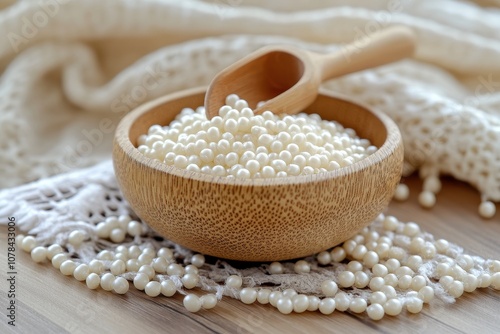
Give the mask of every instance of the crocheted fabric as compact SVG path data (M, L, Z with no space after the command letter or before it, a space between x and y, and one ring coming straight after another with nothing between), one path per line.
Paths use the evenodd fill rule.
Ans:
M100 250L114 251L118 245L106 239L98 238L96 225L110 216L127 215L137 218L123 198L119 190L114 176L112 164L108 161L91 168L45 179L9 190L0 191L0 221L7 222L9 216L15 215L18 232L27 232L35 236L39 245L49 245L55 243L62 245L77 263L89 263ZM293 289L298 293L324 297L320 284L329 278L338 282L338 274L346 270L348 261L336 262L326 265L320 265L314 255L304 259L311 264L311 273L296 274L294 270L294 262L283 262L284 270L282 274L269 275L269 264L249 264L237 267L222 259L208 259L199 272L200 280L197 286L202 290L216 294L219 299L225 296L239 299L239 289L227 287L224 282L229 275L240 275L243 279L243 287L263 287L278 290ZM425 277L428 286L433 287L436 297L447 303L455 301L439 281L439 263L461 266L456 268L457 277L463 277L469 273L477 277L480 285L482 274L491 275L500 270L500 262L484 259L478 256L472 256L473 264L468 267L463 264L463 249L456 245L450 244L448 250L426 259L414 269L416 273ZM133 238L129 236L121 245L129 246L137 245L142 249L152 246L156 251L163 247L173 249L176 263L185 263L195 253L163 238L143 224L143 229L147 232ZM393 232L383 230L381 222L385 217L382 215L360 234L366 236L375 231L381 236L387 236L396 248L400 248L410 254L415 254L412 244L412 238L403 233L405 223L401 225ZM349 298L360 297L367 299L373 291L368 287L360 288L341 289ZM83 231L88 237L86 242L76 247L68 242L69 233L75 230ZM156 274L155 280L162 281L169 278L176 284L178 293L187 294L179 276ZM396 287L397 298L404 304L415 297L415 292ZM413 237L420 237L430 244L435 241L433 236L423 231ZM120 276L132 281L138 272L128 272ZM108 269L112 261L103 261ZM363 271L370 274L370 268L363 267Z
M421 167L424 175L450 174L477 187L484 200L500 200L499 162L500 148L494 144L499 135L500 82L500 10L493 8L483 8L471 2L446 0L438 3L418 1L397 2L386 0L369 1L325 0L310 3L281 1L190 1L54 0L49 5L31 1L18 1L0 12L0 56L0 165L0 187L8 187L73 169L92 165L109 157L112 132L120 117L139 104L164 94L193 86L206 85L219 70L252 51L267 44L288 43L321 52L329 52L340 49L350 57L343 44L357 39L360 43L371 32L398 23L415 29L418 45L415 59L350 76L324 84L328 88L346 93L355 99L379 108L393 118L401 128L406 147L407 173Z

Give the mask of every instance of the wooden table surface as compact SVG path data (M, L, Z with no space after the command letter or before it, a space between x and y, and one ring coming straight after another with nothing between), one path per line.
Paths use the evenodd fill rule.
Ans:
M299 314L283 315L269 305L246 305L226 297L214 309L191 314L182 307L182 298L178 296L171 298L162 297L150 298L132 287L126 295L122 296L100 290L89 290L85 284L64 276L48 264L42 265L34 263L26 253L17 251L17 309L16 330L7 325L6 310L7 303L6 292L6 227L1 228L1 256L2 271L0 305L1 311L0 333L12 332L19 333L161 333L281 333L321 333L325 332L346 333L500 333L500 292L490 288L464 294L456 303L449 305L438 303L432 306L427 305L422 313L415 315L404 313L396 317L387 316L379 322L371 321L367 316L336 312L328 316L315 312ZM404 203L391 203L389 213L397 216L403 221L416 221L426 230L439 238L445 238L462 246L470 253L489 258L500 259L500 213L490 221L480 219L477 214L479 199L478 193L467 185L451 180L445 180L435 208L429 211L419 207L415 199L422 184L415 176L406 181L412 190L411 199Z

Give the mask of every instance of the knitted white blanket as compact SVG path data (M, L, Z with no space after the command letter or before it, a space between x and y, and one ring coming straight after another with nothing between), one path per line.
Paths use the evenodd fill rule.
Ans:
M246 0L177 1L161 0L60 0L22 1L6 0L0 6L0 61L0 187L11 187L36 179L41 181L0 192L0 223L15 213L19 230L35 235L39 244L61 243L78 263L87 263L99 250L116 249L115 244L98 237L95 224L112 215L133 214L117 189L110 161L86 170L71 171L110 158L112 132L120 118L137 105L164 94L193 86L206 85L219 70L261 46L276 43L290 43L321 52L341 51L343 44L358 39L360 46L367 35L388 26L400 24L414 28L418 38L418 49L413 59L324 83L324 88L345 93L388 114L400 127L405 142L406 174L418 168L425 179L448 173L479 188L483 200L500 200L500 10L479 5L500 6L499 0L463 1L353 0L280 1ZM292 263L285 263L284 275L267 275L268 265L239 270L224 262L210 263L200 270L200 287L204 290L238 298L238 291L221 285L230 273L244 277L244 286L276 285L279 289L292 288L301 293L321 294L320 283L346 269L345 264L335 263L326 269L310 257L312 274L295 277ZM474 267L468 271L479 287L487 287L494 273L500 271L500 263L476 257L464 257L460 247L451 244L449 254L425 260L418 270L441 299L450 302L459 294L450 295L436 279L440 276L438 264L470 259ZM125 244L146 247L175 247L176 260L181 262L192 253L167 241L159 242L152 231L145 228L145 235L126 239ZM68 243L69 232L77 229L86 233L88 240L77 248ZM389 233L396 246L408 251L411 245L407 236ZM371 290L348 290L350 296L368 298ZM398 290L398 297L406 303L414 299L414 295ZM382 232L379 220L362 233ZM179 278L174 275L177 291L185 293ZM422 232L421 236L428 243L434 242L433 236ZM132 271L122 275L131 282L137 273ZM55 178L43 178L66 171L72 172ZM477 288L466 283L466 292ZM466 282L459 267L455 272Z

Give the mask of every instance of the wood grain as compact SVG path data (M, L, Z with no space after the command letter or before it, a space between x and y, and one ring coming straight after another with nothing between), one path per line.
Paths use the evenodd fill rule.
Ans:
M295 114L304 110L315 100L321 82L333 78L393 62L412 55L415 48L415 35L410 28L397 25L372 34L361 42L357 40L332 54L318 54L287 45L269 46L260 49L229 66L214 77L208 89L204 104L206 108L209 119L217 115L219 109L225 102L226 95L236 94L247 101L257 115L269 109L277 114ZM262 106L257 107L257 102L266 101Z
M226 298L212 310L192 314L184 310L180 296L151 298L133 288L124 297L100 290L92 291L86 288L85 284L64 276L49 264L35 264L25 252L17 251L18 276L17 291L18 295L17 326L15 331L7 327L5 317L1 316L0 327L1 333L156 333L163 332L174 333L336 333L499 333L498 313L500 309L500 291L489 289L478 290L473 293L466 293L453 305L444 305L439 302L431 306L426 306L421 314L403 314L397 317L387 316L379 322L370 321L367 316L336 312L329 316L313 313L283 315L269 305L245 305L238 301ZM414 176L407 181L412 193L410 200L404 203L391 203L388 213L397 215L401 220L418 222L422 228L440 238L445 238L462 246L470 253L490 258L500 259L500 213L488 221L480 219L476 212L479 199L477 192L465 184L446 179L434 210L425 210L418 207L416 197L422 183ZM2 268L6 268L6 228L2 227L0 243L1 247L0 255ZM0 308L5 310L6 296L3 292L0 296ZM6 270L2 269L1 291L6 289L4 277Z
M17 251L18 276L17 291L17 326L15 331L6 325L5 315L0 318L0 333L146 333L285 333L464 333L499 333L500 327L497 318L500 307L500 291L482 289L472 293L467 293L452 305L437 304L431 307L425 305L423 313L415 315L405 313L397 317L387 316L379 322L370 321L367 316L336 312L326 317L317 312L300 314L282 315L270 305L245 305L238 301L226 298L212 310L191 314L184 309L179 295L172 298L161 297L151 298L133 288L124 297L100 290L92 291L86 288L85 284L64 276L48 264L35 264L25 252ZM462 246L470 253L486 257L500 259L500 213L488 222L479 218L476 211L479 200L477 192L465 184L449 180L443 182L444 187L438 198L438 205L431 211L422 209L418 206L416 198L421 183L415 176L407 180L412 192L410 200L404 203L391 203L389 213L397 215L401 220L418 222L422 228L440 238L445 238ZM0 262L6 268L6 228L2 226L0 237ZM0 307L3 311L7 301L3 292L0 296ZM6 287L4 277L6 270L2 269L1 288L4 292Z
M119 124L116 132L113 153L114 168L120 187L135 213L160 234L175 242L204 254L236 260L251 261L274 261L301 257L327 249L350 237L375 218L382 209L387 206L402 172L403 148L401 136L395 124L385 115L331 94L321 94L306 111L319 114L322 119L338 121L346 127L354 129L361 138L366 138L379 148L376 152L355 164L329 172L294 177L265 179L231 179L192 172L167 165L145 156L134 147L137 138L155 124L168 125L183 107L195 108L202 104L204 92L199 90L191 90L161 98L138 108L126 116Z

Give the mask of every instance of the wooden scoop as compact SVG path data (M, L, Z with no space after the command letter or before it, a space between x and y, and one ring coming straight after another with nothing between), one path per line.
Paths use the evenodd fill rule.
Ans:
M329 79L362 70L386 64L412 55L415 48L415 36L412 30L406 27L400 26L389 28L348 45L338 52L330 54L318 54L290 46L270 46L262 48L231 65L219 73L212 81L208 89L204 102L208 119L218 115L219 108L224 105L226 96L233 93L246 100L251 108L258 114L266 110L270 110L275 113L295 114L302 111L314 101L317 95L320 83ZM257 102L267 101L257 109Z

